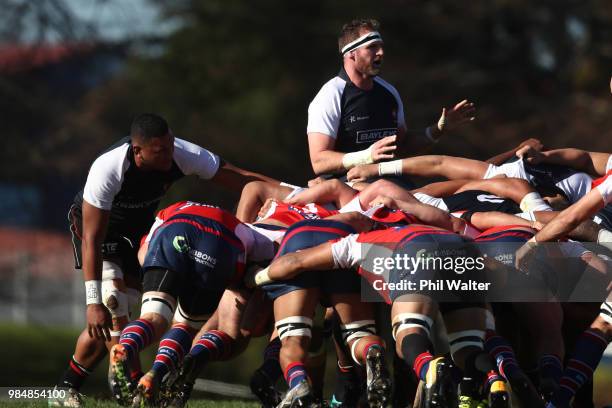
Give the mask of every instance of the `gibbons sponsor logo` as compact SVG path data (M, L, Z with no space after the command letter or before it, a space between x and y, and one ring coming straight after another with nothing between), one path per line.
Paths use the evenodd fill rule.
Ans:
M215 267L217 260L213 257L201 251L190 248L184 236L175 236L173 240L173 246L177 252L182 253L187 253L190 259L194 260L198 263L205 265L209 267Z

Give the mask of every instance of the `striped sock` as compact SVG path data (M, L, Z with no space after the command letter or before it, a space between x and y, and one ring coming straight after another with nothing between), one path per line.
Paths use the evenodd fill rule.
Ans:
M275 337L273 340L268 343L264 350L263 356L264 362L260 368L267 376L271 381L275 382L282 374L282 370L280 366L279 359L279 355L281 347L281 342L279 337Z
M140 351L147 347L153 340L153 336L154 330L152 324L146 320L142 319L138 319L129 323L123 330L120 337L119 343L123 345L128 352L128 356L131 360L137 358Z
M426 375L429 368L430 363L434 358L432 354L428 351L427 351L418 355L414 360L413 369L415 373L421 381L426 381Z
M592 378L594 372L597 367L608 344L607 340L599 330L591 329L587 329L579 338L576 344L572 358L568 361L567 366L560 381L560 389L552 401L559 406L567 406L578 390L581 386Z
M299 362L293 362L288 365L285 370L284 376L290 390L297 386L301 382L307 379L307 375L305 367L303 363Z
M542 384L542 380L550 380L553 384L558 384L562 376L563 372L563 367L562 363L560 359L557 355L551 354L543 354L538 360L538 369L540 378Z
M78 390L87 377L91 374L90 370L86 368L77 361L73 355L67 369L63 375L58 385L59 387L63 387L74 388Z
M497 381L501 381L505 382L505 381L502 376L495 371L496 370L492 370L487 373L487 374L485 382L485 389L490 389L492 384Z
M521 371L518 365L514 351L508 341L499 335L494 331L488 330L485 337L484 348L487 353L495 360L500 374L505 378L511 377L516 374L521 372Z
M202 335L196 344L191 349L190 354L201 364L211 361L217 361L229 356L231 352L232 338L224 332L216 330L210 330Z
M190 347L193 337L188 330L188 326L182 323L179 323L172 326L160 342L158 351L154 362L152 368L161 379L165 374L176 369L182 360L184 355Z

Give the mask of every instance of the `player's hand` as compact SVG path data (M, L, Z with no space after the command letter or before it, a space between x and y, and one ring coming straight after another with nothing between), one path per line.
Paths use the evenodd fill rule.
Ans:
M473 103L465 99L458 103L452 108L448 110L444 107L437 124L438 130L441 132L454 129L463 124L475 120L476 109L474 103Z
M309 179L307 185L309 188L317 185L325 181L325 179L319 176L315 178L310 180Z
M268 198L265 202L260 209L258 213L258 217L260 218L264 218L270 208L275 201L276 203L276 200L272 198Z
M392 198L387 196L379 195L377 197L372 200L369 204L370 207L375 207L381 205L391 209L397 209L398 207L396 201Z
M540 151L535 149L531 145L526 145L517 150L516 156L520 158L525 162L532 165L536 165L542 162L544 158L544 155Z
M106 307L101 304L89 304L87 307L86 316L88 331L90 337L106 341L110 341L111 337L110 333L112 321L110 314Z
M347 180L351 182L363 182L372 177L378 176L378 164L369 164L367 165L360 165L352 168L348 171L347 176Z
M529 266L532 262L536 254L537 243L530 241L528 241L518 249L515 255L515 267L519 270L521 270L525 272L529 272Z
M393 135L382 138L369 147L371 151L371 156L374 162L375 162L393 159L395 157L394 152L397 148L396 144L397 136Z
M519 144L518 149L520 149L526 146L530 146L533 150L540 151L544 148L544 146L540 140L535 138L530 138L525 140Z

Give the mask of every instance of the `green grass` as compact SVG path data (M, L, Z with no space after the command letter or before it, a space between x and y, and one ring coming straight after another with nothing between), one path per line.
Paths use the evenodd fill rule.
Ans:
M55 384L66 367L73 350L78 331L64 328L50 328L42 326L21 326L0 324L0 358L2 370L0 370L0 387L17 386L26 386L49 387ZM247 384L251 374L261 361L261 351L267 339L260 338L255 340L244 354L232 361L212 364L204 370L202 377L232 383ZM81 390L88 398L87 407L117 407L118 405L108 399L106 376L107 365L103 362ZM595 402L598 407L612 402L612 364L602 363L595 373ZM256 403L215 399L203 393L195 392L189 406L197 408L202 407L228 408L233 407L258 407ZM328 359L326 377L326 395L330 394L333 383L335 362L332 353L328 353ZM5 400L0 400L0 406L19 407L47 407L46 401L9 403ZM142 354L143 367L148 368L153 360L154 349Z

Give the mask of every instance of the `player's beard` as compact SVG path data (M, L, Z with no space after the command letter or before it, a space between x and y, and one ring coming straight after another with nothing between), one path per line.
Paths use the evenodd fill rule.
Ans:
M371 78L375 77L379 75L382 67L382 60L379 60L381 61L377 64L373 61L369 63L363 65L362 69L360 71L365 75Z

